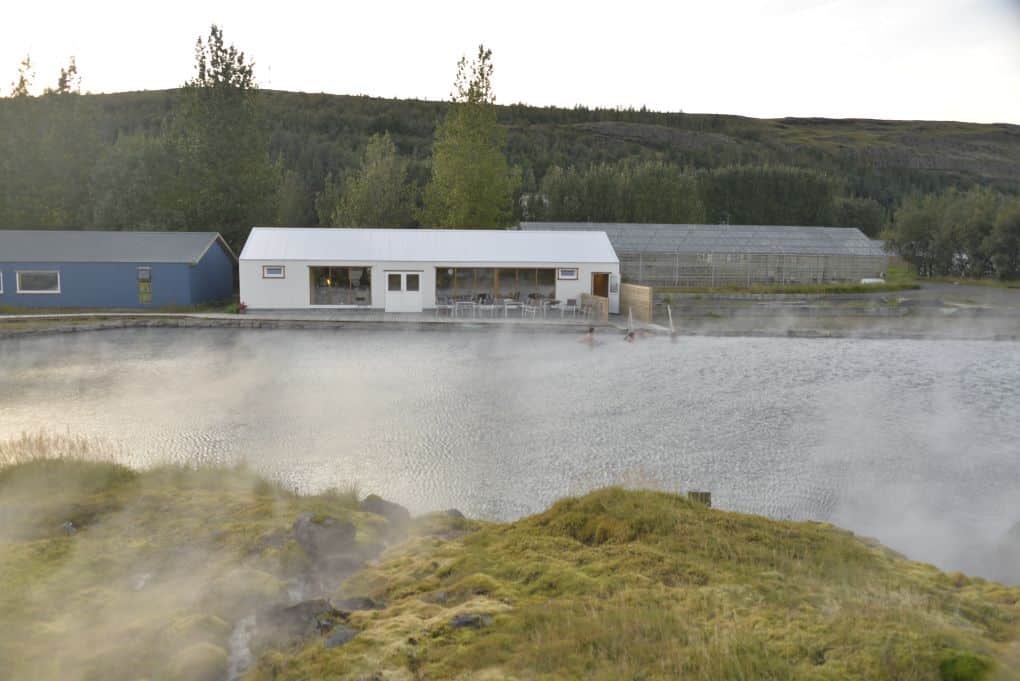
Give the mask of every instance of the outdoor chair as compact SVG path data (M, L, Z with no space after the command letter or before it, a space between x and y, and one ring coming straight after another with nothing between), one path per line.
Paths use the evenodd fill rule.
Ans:
M562 318L566 313L570 313L572 316L576 316L579 310L578 299L567 299L566 304L559 306Z

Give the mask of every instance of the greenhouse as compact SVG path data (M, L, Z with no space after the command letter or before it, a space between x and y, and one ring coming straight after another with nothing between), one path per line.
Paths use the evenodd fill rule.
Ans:
M705 287L748 286L754 284L794 284L851 281L884 276L889 258L880 245L855 228L786 226L526 222L520 224L523 230L604 230L618 255L622 281L657 287Z

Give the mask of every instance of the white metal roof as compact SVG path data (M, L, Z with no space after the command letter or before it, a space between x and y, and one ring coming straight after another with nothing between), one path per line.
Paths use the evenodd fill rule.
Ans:
M600 231L537 231L424 229L334 228L277 228L255 227L251 232L240 256L241 261L432 262L445 263L618 263L618 258L606 234Z

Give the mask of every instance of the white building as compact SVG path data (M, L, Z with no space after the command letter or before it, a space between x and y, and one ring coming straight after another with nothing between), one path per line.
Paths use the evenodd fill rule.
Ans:
M619 312L619 260L604 231L525 231L428 229L264 228L254 227L240 256L239 271L241 300L252 309L345 308L368 307L394 312L419 312L453 300L552 299L566 303L586 293L609 297L610 313Z

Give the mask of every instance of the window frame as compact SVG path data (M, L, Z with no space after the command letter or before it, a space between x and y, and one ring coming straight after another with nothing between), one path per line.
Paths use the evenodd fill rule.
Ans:
M575 267L571 267L569 268L557 268L557 274L556 279L562 281L575 281L579 280L579 268Z
M152 283L152 270L151 266L140 266L136 268L136 281L139 283ZM147 273L147 278L142 277L143 273Z
M262 279L286 279L286 266L282 265L262 265ZM268 274L268 269L280 269L280 274L278 275Z
M60 270L20 270L15 272L16 278L16 292L20 295L60 295L62 292L62 280ZM55 274L57 277L57 286L56 290L25 290L22 288L21 279L22 274Z
M3 285L4 283L3 276L3 272L4 271L0 270L0 295L4 294L4 289Z

